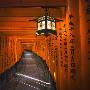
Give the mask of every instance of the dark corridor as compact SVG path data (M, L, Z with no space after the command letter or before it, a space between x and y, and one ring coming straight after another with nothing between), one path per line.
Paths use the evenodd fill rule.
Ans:
M48 68L43 60L35 54L31 52L27 51L24 51L24 52L20 61L21 62L19 62L13 67L9 70L4 73L1 77L1 81L0 86L1 84L0 88L1 88L0 90L56 90L55 87L55 83L54 83L48 70Z

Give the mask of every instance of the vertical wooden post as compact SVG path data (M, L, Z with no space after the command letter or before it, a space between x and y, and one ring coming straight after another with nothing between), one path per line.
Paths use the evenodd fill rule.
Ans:
M88 26L88 20L90 20L90 12L88 15L87 10L87 2L90 6L90 1L88 0L79 0L79 7L80 21L80 31L81 45L81 83L82 87L81 85L82 89L83 90L89 90L90 88L89 84L90 82L90 73L88 76L88 74L90 71L90 61L88 56L90 49L90 45L88 41L89 41L90 33L89 32L90 28ZM89 14L89 18L87 17Z
M69 41L67 41L68 57L68 90L80 90L81 82L80 84L81 78L80 80L81 75L81 71L79 70L81 70L80 66L81 60L81 54L80 50L81 52L80 45L80 30L79 23L80 25L79 20L79 0L67 0L67 4L66 17L66 24L67 36L67 40Z

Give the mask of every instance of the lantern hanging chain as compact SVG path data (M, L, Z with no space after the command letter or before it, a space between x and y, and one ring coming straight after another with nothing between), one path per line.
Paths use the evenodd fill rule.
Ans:
M48 16L49 15L48 11L49 13L49 8L45 8L45 15Z

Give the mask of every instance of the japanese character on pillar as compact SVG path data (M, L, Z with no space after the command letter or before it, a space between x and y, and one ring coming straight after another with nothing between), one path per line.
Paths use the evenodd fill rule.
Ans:
M69 16L69 30L72 30L70 31L74 30L74 25L73 20L72 20L74 16L71 14Z

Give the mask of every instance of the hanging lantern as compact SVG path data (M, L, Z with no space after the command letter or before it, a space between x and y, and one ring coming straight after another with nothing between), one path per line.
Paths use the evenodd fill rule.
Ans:
M37 28L36 35L42 35L42 34L46 36L48 36L50 34L55 34L56 35L57 34L56 29L56 19L54 17L50 17L48 14L47 9L46 7L45 14L45 15L41 17L37 18Z

